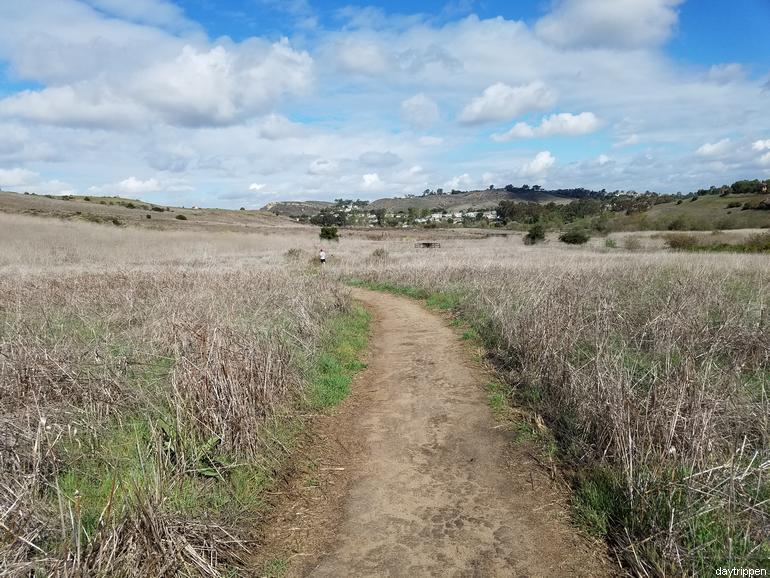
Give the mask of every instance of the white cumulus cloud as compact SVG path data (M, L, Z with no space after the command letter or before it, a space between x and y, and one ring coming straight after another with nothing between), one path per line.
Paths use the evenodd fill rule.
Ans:
M263 190L266 186L266 184L258 183L253 183L249 185L249 191L252 191L257 192Z
M171 179L162 181L156 178L140 179L134 176L130 177L115 183L89 187L88 192L96 194L139 195L162 192L186 192L194 189L182 179Z
M521 138L549 137L554 136L577 136L595 132L600 127L601 123L594 113L584 112L576 115L568 113L553 114L542 119L540 125L535 126L522 122L518 123L505 133L492 135L493 140L500 142Z
M364 189L372 191L380 190L384 187L385 183L384 182L377 173L370 173L368 174L364 174L362 178L362 185Z
M752 145L753 150L758 151L770 150L770 138L765 140L759 140L755 141Z
M677 7L685 0L560 0L552 11L537 22L535 28L538 35L549 43L559 46L570 47L581 46L622 48L629 49L658 45L669 38L678 21Z
M536 177L544 175L554 164L556 159L549 151L541 151L530 161L524 164L520 169L519 174L524 177Z
M474 98L462 111L460 115L460 122L467 124L477 124L498 121L508 121L523 113L550 108L556 101L555 93L549 89L541 82L534 82L524 85L514 87L498 82L486 88L481 96Z
M703 157L710 157L722 155L730 151L731 147L730 145L731 141L729 138L726 138L714 143L705 143L697 149L696 154Z
M439 118L439 109L437 103L423 93L419 93L401 102L401 114L403 119L412 126L418 128L425 128L434 124Z

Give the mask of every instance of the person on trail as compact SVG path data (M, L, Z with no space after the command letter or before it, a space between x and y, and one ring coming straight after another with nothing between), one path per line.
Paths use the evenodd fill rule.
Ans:
M326 261L326 254L324 249L322 248L321 247L319 254L320 263L323 265Z

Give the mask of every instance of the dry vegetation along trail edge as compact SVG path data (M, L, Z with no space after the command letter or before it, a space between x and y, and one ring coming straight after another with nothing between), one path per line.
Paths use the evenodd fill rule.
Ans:
M524 446L512 443L510 435L494 421L483 386L489 379L445 320L412 301L386 294L357 289L352 294L374 314L368 368L354 381L353 392L336 413L318 423L318 448L309 450L316 465L304 480L296 483L263 535L268 551L290 562L287 575L320 577L361 576L504 576L509 577L602 576L608 574L603 559L567 523L563 497Z

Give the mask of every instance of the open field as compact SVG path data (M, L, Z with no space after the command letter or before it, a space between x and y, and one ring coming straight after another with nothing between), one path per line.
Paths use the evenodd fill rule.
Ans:
M449 304L483 340L496 362L508 372L508 398L544 417L554 434L560 459L572 470L575 520L592 533L607 539L626 566L638 575L709 575L718 565L770 566L770 486L767 474L770 467L770 347L767 306L770 295L770 263L762 256L679 254L554 248L514 248L501 241L451 246L420 255L407 248L392 247L378 256L364 254L345 263L341 276L372 287Z
M221 575L242 565L270 487L299 427L298 412L323 408L344 396L355 349L339 332L352 327L351 338L361 339L362 318L339 286L318 275L302 275L284 267L280 241L255 235L162 233L3 215L0 267L0 388L2 432L0 443L2 534L0 540L0 575L144 576Z
M627 572L637 575L710 575L718 565L768 567L770 526L770 319L770 263L764 255L688 254L663 250L663 241L646 234L628 251L619 233L615 250L596 240L578 249L550 240L546 245L524 246L520 236L444 236L440 250L416 250L411 231L346 231L340 243L325 243L330 259L322 276L313 261L319 244L317 230L303 227L259 233L162 231L0 214L0 366L3 436L0 441L1 566L4 573L143 575L220 575L248 564L251 531L261 523L274 479L291 446L297 417L344 398L363 324L342 281L418 297L451 313L469 339L479 339L505 379L489 394L492 404L520 407L511 430L541 441L571 484L573 522L584 532L606 541Z

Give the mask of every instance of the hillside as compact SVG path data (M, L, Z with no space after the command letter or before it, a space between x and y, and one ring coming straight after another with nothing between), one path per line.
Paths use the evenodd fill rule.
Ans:
M486 189L453 194L433 195L404 198L387 198L379 199L370 203L369 208L374 209L385 209L391 212L406 212L409 208L460 211L471 209L495 209L501 201L508 200L526 202L549 203L547 202L564 203L569 202L571 199L565 195L548 191L528 189L516 189L511 192L501 189Z
M570 191L548 191L531 189L516 188L511 191L496 189L478 190L452 194L433 194L422 196L383 198L370 202L365 208L369 210L384 209L390 213L407 212L410 208L422 210L433 210L462 211L470 209L494 209L504 200L545 203L551 202L566 203L575 198ZM314 215L324 209L334 207L335 203L320 201L288 201L270 203L261 209L279 215L291 216Z
M269 212L276 215L297 217L300 216L312 216L324 209L333 207L335 204L331 202L321 201L280 201L269 203L262 208L261 211Z
M18 193L4 191L0 193L0 212L11 214L20 214L108 224L121 226L127 225L150 229L165 229L182 230L191 228L212 230L239 231L257 230L262 228L289 227L296 227L300 226L290 220L265 211L250 210L200 209L161 206L139 200L118 197L74 196L61 197Z
M743 205L758 206L769 199L768 194L732 194L725 196L707 195L658 204L645 211L629 215L621 214L612 219L611 227L616 230L658 229L658 230L677 229L687 230L744 229L770 228L770 210L754 208L745 210Z

